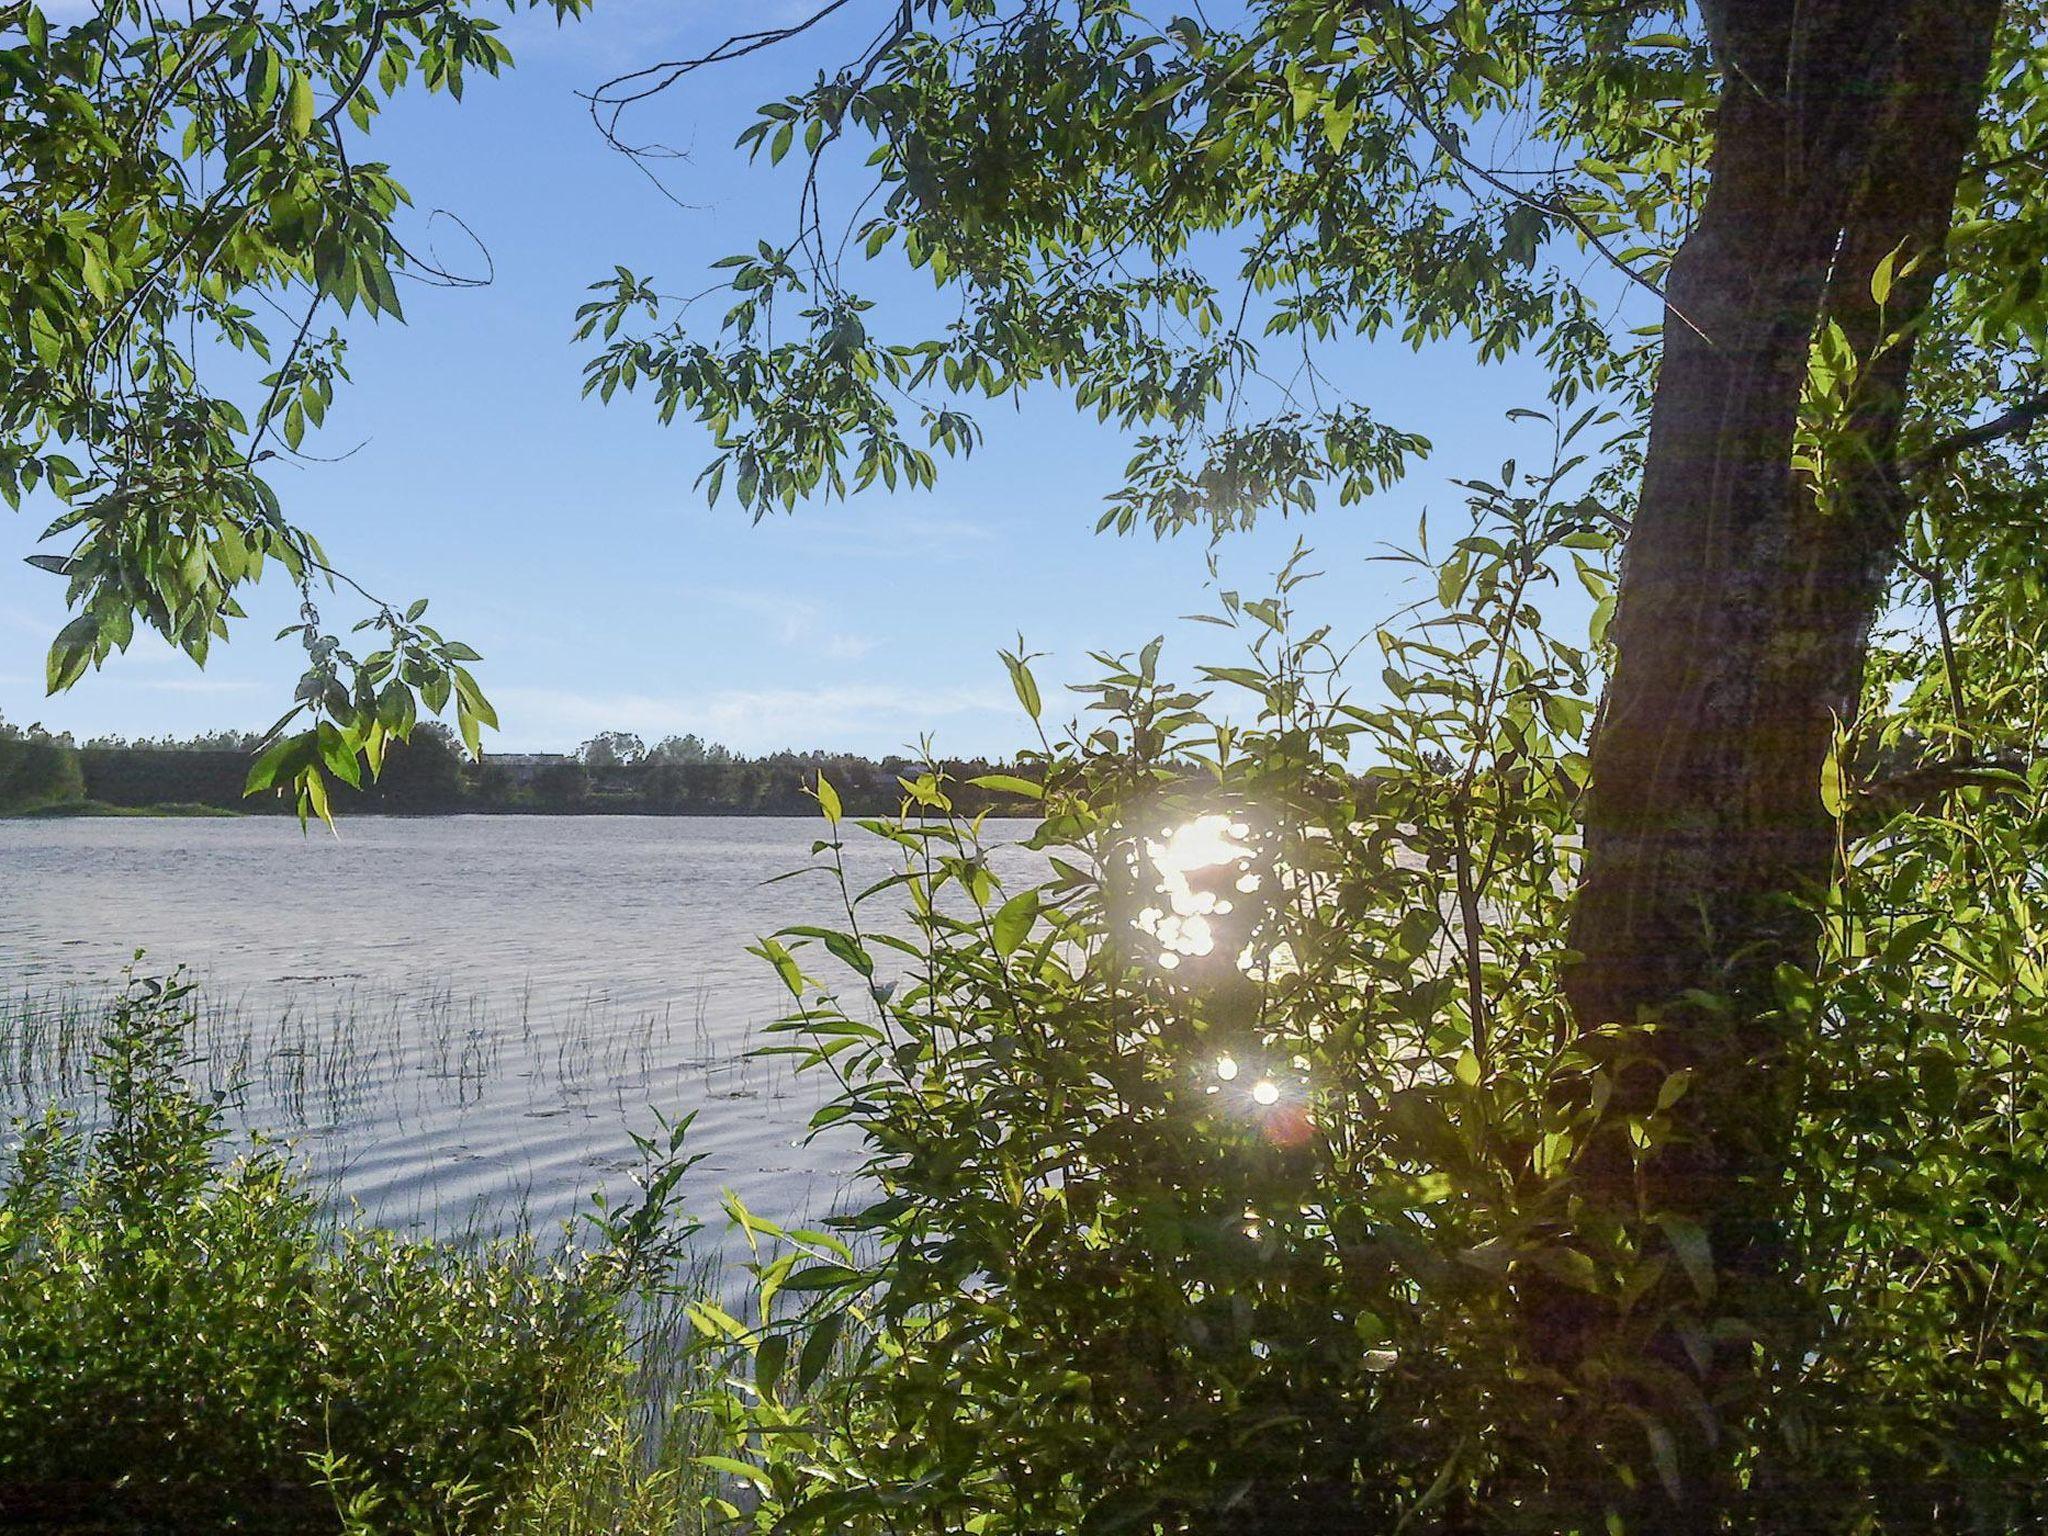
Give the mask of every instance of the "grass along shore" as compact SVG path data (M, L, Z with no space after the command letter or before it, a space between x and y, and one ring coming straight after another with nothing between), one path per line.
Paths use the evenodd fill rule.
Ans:
M17 1121L0 1164L0 1526L56 1533L199 1529L281 1532L667 1533L696 1531L722 1475L699 1462L705 1423L687 1406L711 1369L689 1317L715 1279L687 1245L694 1228L674 1207L685 1168L680 1136L646 1142L637 1201L594 1204L581 1222L557 1231L412 1239L322 1209L287 1150L270 1141L232 1149L220 1092L202 1086L190 1048L198 1022L188 985L136 978L99 1016L80 1100L95 1111L55 1108Z
M0 811L0 819L21 820L84 818L191 818L206 819L239 818L247 813L223 807L184 802L126 806L88 799L54 802Z

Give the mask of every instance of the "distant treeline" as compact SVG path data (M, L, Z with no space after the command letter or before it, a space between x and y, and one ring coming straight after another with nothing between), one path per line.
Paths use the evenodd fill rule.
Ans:
M925 771L909 759L791 751L747 758L693 738L671 738L650 751L622 732L595 738L574 754L501 754L471 763L443 728L422 725L409 742L392 746L379 779L358 791L336 782L331 790L335 813L452 814L465 812L806 815L819 813L811 789L824 772L849 816L895 813L905 796L900 780ZM0 719L0 814L99 807L121 810L184 806L255 812L290 812L291 801L275 795L243 796L256 738L226 731L190 741L96 739L80 747L64 736L6 726ZM956 805L969 814L986 809L1025 814L1028 801L967 786L973 776L1016 771L1013 765L966 759L946 764Z

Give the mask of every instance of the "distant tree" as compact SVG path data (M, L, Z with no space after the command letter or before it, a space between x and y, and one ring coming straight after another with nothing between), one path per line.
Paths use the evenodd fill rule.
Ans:
M511 797L513 786L510 774L500 765L486 759L473 767L467 777L470 797L485 804L501 804Z
M611 731L601 733L582 744L575 755L589 769L605 769L635 765L647 757L647 750L640 736L626 732Z
M588 772L583 765L573 762L549 764L537 774L534 783L535 796L544 804L562 806L578 804L588 797L590 781Z
M691 765L726 763L732 761L734 756L728 748L716 742L707 742L695 734L670 735L658 742L647 754L651 761L687 766Z
M80 799L86 794L79 758L68 736L54 736L33 727L27 732L0 738L0 811L26 810Z
M690 800L689 779L685 765L667 760L651 758L640 780L641 797L651 807L666 810L677 809Z
M12 724L5 719L4 714L0 714L0 740L55 740L66 746L73 745L73 740L69 733L52 734L39 722L32 722L25 727Z
M405 742L393 748L379 783L385 803L396 810L445 809L455 804L462 795L462 747L450 730L440 721L426 721Z
M232 729L221 729L197 734L182 740L165 739L162 745L183 750L210 751L250 751L260 745L262 738L258 733Z
M220 729L185 737L166 736L129 739L117 733L100 735L87 740L83 746L99 750L139 750L217 752L238 752L255 750L263 740L257 733L231 729Z

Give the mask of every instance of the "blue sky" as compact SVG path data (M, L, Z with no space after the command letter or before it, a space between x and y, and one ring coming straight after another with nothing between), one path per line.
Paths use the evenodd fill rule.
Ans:
M1168 668L1224 658L1227 635L1177 618L1207 605L1204 539L1097 536L1090 530L1128 452L1124 440L1050 394L977 410L988 442L970 461L943 464L937 490L817 504L755 526L729 503L710 510L692 484L710 451L695 427L660 427L644 400L583 401L572 317L587 284L622 262L674 293L702 286L709 262L790 227L793 185L730 148L754 107L845 58L881 17L877 0L841 31L690 77L637 119L638 132L687 151L666 176L679 208L600 140L575 94L622 70L699 49L779 9L684 0L599 0L590 19L562 30L531 16L506 25L519 65L500 81L473 81L463 103L410 96L381 120L373 144L425 210L452 209L489 246L496 281L476 290L402 289L411 323L351 329L352 386L307 450L347 458L280 470L275 481L294 516L321 536L335 564L386 596L430 596L435 620L485 654L478 670L504 721L489 749L566 749L600 729L701 733L750 752L795 746L882 753L931 733L942 752L1001 754L1028 734L995 653L1022 632L1050 689L1090 673L1090 650L1128 651L1164 633ZM1404 600L1371 557L1382 540L1409 541L1425 507L1447 527L1463 509L1451 475L1489 475L1505 456L1540 452L1537 434L1503 421L1510 406L1542 404L1543 380L1532 364L1481 369L1464 349L1355 344L1339 362L1345 382L1396 424L1425 433L1438 450L1417 475L1382 498L1228 539L1220 551L1227 583L1255 591L1304 536L1325 573L1299 605L1343 634L1362 634ZM292 588L273 583L204 671L149 640L56 700L42 697L42 650L63 620L60 582L23 564L43 520L28 512L6 522L10 558L0 561L0 712L85 736L265 726L288 700L300 653L269 639L296 606ZM480 264L462 235L443 220L430 230L448 266ZM903 298L904 332L915 332L916 287L886 276L867 286ZM858 146L837 164L842 191L860 177Z

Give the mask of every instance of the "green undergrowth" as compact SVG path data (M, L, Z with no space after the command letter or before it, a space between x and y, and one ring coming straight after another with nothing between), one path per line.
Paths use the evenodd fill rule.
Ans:
M189 987L136 978L107 1013L92 1069L94 1115L56 1109L20 1125L0 1166L0 1528L55 1532L171 1531L525 1533L681 1531L703 1495L690 1422L672 1407L690 1392L679 1298L707 1277L687 1262L688 1225L670 1209L682 1171L681 1134L649 1143L638 1203L596 1206L580 1231L484 1240L427 1241L324 1215L286 1149L267 1142L229 1156L222 1101L191 1086Z

